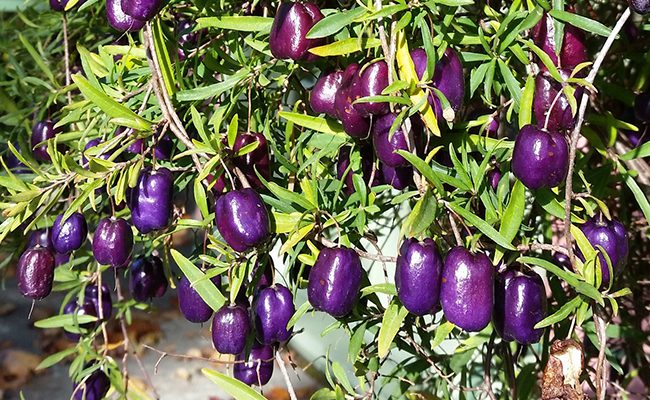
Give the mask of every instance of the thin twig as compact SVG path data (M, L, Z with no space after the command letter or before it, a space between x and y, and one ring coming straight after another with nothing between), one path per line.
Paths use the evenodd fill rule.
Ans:
M607 361L605 355L606 354L607 338L606 329L607 325L598 308L594 309L594 322L599 343L599 350L596 369L596 392L598 400L604 400L607 392L608 370L606 365Z
M284 378L288 393L291 400L298 400L296 395L288 374L285 364L284 360L281 355L279 350L275 353L275 357Z
M393 263L397 261L397 258L392 256L386 256L375 254L371 254L357 248L352 248L360 257L374 261L391 262ZM326 238L321 237L317 239L324 245L328 247L336 247L337 245L336 243Z
M67 14L64 12L62 15L63 28L64 44L64 55L65 75L65 79L66 87L71 84L70 56L69 48L68 25L67 18ZM68 104L72 104L72 98L71 93L68 89L67 96Z
M575 260L575 256L573 250L573 238L570 231L571 225L571 211L572 191L574 163L576 155L577 142L580 136L581 128L584 122L585 114L589 99L589 95L588 90L585 90L582 96L579 109L577 121L571 136L570 143L569 165L565 188L565 237L570 259L572 266ZM593 84L596 76L609 50L631 13L628 6L623 13L612 30L596 59L591 70L586 79L589 84Z
M545 250L558 252L568 256L570 252L565 247L558 245L547 244L537 243L533 243L528 245L521 245L517 246L517 250L521 252L532 250Z

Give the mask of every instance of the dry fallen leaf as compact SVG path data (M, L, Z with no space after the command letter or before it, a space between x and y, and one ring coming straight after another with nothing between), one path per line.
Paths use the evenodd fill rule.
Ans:
M584 367L584 353L581 344L575 340L571 339L569 340L559 340L554 342L551 346L549 360L544 370L542 381L542 400L583 400L584 394L580 382L580 375Z
M36 368L41 361L41 357L23 350L11 349L0 350L0 390L16 389L24 385L34 374Z

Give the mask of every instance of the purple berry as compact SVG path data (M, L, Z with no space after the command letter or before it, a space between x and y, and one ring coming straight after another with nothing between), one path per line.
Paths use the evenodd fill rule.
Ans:
M63 12L70 1L71 0L50 0L50 6L53 11ZM72 8L79 7L84 4L86 0L80 0L75 4L76 5Z
M42 299L49 295L52 289L54 276L55 260L54 256L50 250L44 247L36 246L25 251L21 256L18 262L16 275L19 290L23 296L33 299L38 300Z
M433 240L428 238L421 241L411 238L405 240L401 245L396 262L395 283L399 300L411 313L418 315L433 314L437 309L439 302L442 269L443 265L442 259Z
M104 372L100 370L96 370L82 383L75 386L74 393L74 400L101 400L106 396L111 385L110 380Z
M608 220L601 214L597 214L582 225L582 230L588 240L595 250L599 249L595 246L601 246L607 254L611 262L615 277L624 269L627 262L629 247L628 240L625 228L620 222L614 219ZM599 254L599 258L601 266L603 284L608 284L610 280L609 267L603 254Z
M45 229L38 229L31 232L28 238L27 249L39 246L51 249L53 249L52 236L52 231L50 227Z
M252 151L246 154L232 158L233 164L238 167L242 171L253 188L261 190L265 187L255 173L256 169L264 179L268 181L271 175L269 147L266 139L262 133L245 133L237 136L232 151L237 152L245 146L257 142L260 144Z
M273 56L279 59L287 59L312 61L316 59L315 55L309 53L309 49L317 46L323 43L323 39L307 39L306 35L309 31L317 22L324 17L316 5L309 3L285 2L280 5L276 13L269 38L269 47Z
M650 1L648 0L628 0L628 3L630 7L634 12L642 15L646 14L650 12Z
M559 252L555 252L553 255L553 260L552 260L555 264L570 270L572 269L572 266L569 257L565 254Z
M497 189L502 176L501 170L497 167L494 168L487 172L487 179L489 184L492 188L492 189L496 191Z
M344 71L338 70L329 73L325 73L319 78L314 86L311 90L309 99L311 108L315 113L324 113L332 117L336 117L335 101L337 92L341 89Z
M456 51L451 48L447 48L443 56L436 64L434 75L432 79L432 85L443 93L454 111L457 113L462 105L465 93L465 77L461 61ZM440 101L436 95L432 94L435 102L431 105L434 107L438 121L443 119L442 107Z
M75 297L65 304L63 311L64 314L74 314L78 316L83 315L97 316L96 314L96 310L92 302L91 302L86 298L83 304L79 304L78 299ZM78 341L82 336L78 333L65 331L64 333L67 338L71 341ZM92 323L86 323L84 324L79 324L80 328L88 330L93 328L94 324Z
M381 172L382 180L384 184L388 184L392 186L398 190L402 190L410 186L413 182L413 170L411 166L399 167L394 168L389 166L382 163L381 166Z
M49 119L35 123L32 129L31 142L32 150L32 154L35 159L42 162L51 161L50 156L47 152L47 145L45 144L38 146L38 144L46 140L51 139L61 132L61 128L55 128L55 122L50 119Z
M335 107L336 115L341 122L346 133L353 137L360 138L364 138L368 136L370 132L370 120L359 112L352 104L355 99L353 87L358 77L359 64L349 64L343 74L341 86L335 96Z
M183 276L178 283L178 302L180 311L188 321L195 323L203 323L209 320L213 314L213 310L205 302L191 285L188 279L184 276Z
M274 284L274 268L273 263L271 258L269 257L267 263L263 264L258 260L256 262L251 275L251 280L256 286L256 292L270 286Z
M212 339L215 349L222 354L232 354L234 355L242 353L245 349L247 337L251 330L250 316L246 308L242 305L225 305L214 314L212 325Z
M148 301L155 297L162 297L166 291L168 284L164 271L162 260L156 256L139 257L134 260L131 265L130 288L130 292L135 300L142 302Z
M291 337L292 329L287 330L287 324L295 312L295 307L293 301L293 296L290 290L281 284L274 285L260 290L255 301L254 308L254 316L258 340L264 344L272 344L278 342L285 342Z
M110 290L106 284L102 284L101 291L101 302L100 299L100 291L97 285L92 284L85 287L85 301L90 301L94 307L96 316L105 321L109 320L112 315L112 310L113 304Z
M273 346L265 345L254 343L248 356L243 352L238 355L236 361L246 361L234 364L233 371L233 377L250 386L255 385L265 385L270 380L273 373L274 359L274 350Z
M553 131L545 131L530 124L522 127L515 141L512 157L511 168L516 177L521 180L524 185L530 189L551 188L560 184L566 177L568 169L569 153L567 141L560 133Z
M361 175L366 183L375 186L380 183L380 171L376 170L372 183L370 181L374 167L374 153L372 147L368 145L362 145L360 149L361 157ZM338 154L336 166L336 174L338 179L342 179L345 172L350 164L350 147L341 147ZM355 192L353 181L354 170L350 169L345 177L345 191L347 194L351 194Z
M106 14L109 25L116 30L123 32L133 32L138 31L144 27L145 21L136 19L129 15L122 9L121 0L106 0Z
M350 313L357 300L359 293L363 271L359 256L353 249L343 247L327 248L321 250L314 265L309 273L308 296L309 301L316 310L323 311L335 317L342 317Z
M352 94L354 99L365 97L381 95L382 91L387 87L389 82L388 78L389 72L387 63L382 60L373 63L363 68L355 82L352 90ZM383 115L390 111L389 103L385 102L368 102L366 103L358 103L354 105L355 109L360 112L362 116L375 115Z
M149 21L155 16L163 5L164 0L121 0L121 6L124 13L140 21Z
M219 197L216 202L216 224L219 231L224 239L235 251L243 252L260 244L268 238L269 234L269 218L268 213L262 199L257 192L250 188L231 191Z
M373 129L373 143L375 152L382 163L391 167L398 167L408 165L408 162L400 155L396 153L399 150L409 151L409 145L407 135L403 130L403 126L398 127L391 137L389 133L392 125L397 118L396 114L391 113L377 119Z
M98 263L104 265L109 265L115 268L124 266L130 257L133 246L133 235L131 227L128 222L121 218L117 219L113 217L101 219L94 234L92 246L94 256Z
M581 30L570 25L565 25L561 51L559 59L555 50L554 21L546 12L543 17L531 31L531 36L535 44L547 53L555 65L564 69L571 71L578 65L588 60L588 56L584 34ZM540 68L545 72L546 66L540 62Z
M533 271L526 273L519 272L512 269L508 269L497 275L495 287L495 299L494 322L495 329L505 341L515 341L521 344L527 344L538 343L545 329L534 329L535 325L546 317L547 302L545 289L541 277Z
M547 128L550 130L571 130L575 125L575 119L568 100L562 91L562 84L554 80L548 72L537 74L533 102L533 108L538 126L545 126L547 114L550 112ZM574 96L577 102L579 103L583 93L583 87L576 88ZM566 78L568 75L564 70L560 70L560 74ZM556 102L555 99L559 92L560 93ZM551 109L551 106L555 100L555 103Z
M80 248L85 241L88 233L87 223L83 214L75 212L66 220L62 222L63 215L62 214L57 217L52 228L52 244L55 251L60 254L67 254Z
M492 311L494 303L494 290L495 268L485 254L481 253L474 254L462 247L454 247L448 252L443 268L440 295L441 306L447 320L464 330L471 332L479 332L488 325L492 316Z
M165 167L156 169L146 168L141 171L136 187L131 190L128 194L128 204L131 211L131 217L133 224L140 233L147 233L168 227L171 221L173 205L173 178L172 173Z

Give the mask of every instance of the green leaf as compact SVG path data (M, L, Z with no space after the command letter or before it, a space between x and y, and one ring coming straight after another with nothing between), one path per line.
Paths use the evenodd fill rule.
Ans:
M405 317L407 316L408 310L404 307L393 301L387 308L382 319L382 323L379 331L378 340L378 354L380 358L384 358L388 353L394 338L397 334Z
M297 125L319 132L333 135L341 137L345 137L346 135L342 126L339 122L333 120L320 117L316 117L300 113L283 111L278 114L280 118L283 118Z
M446 339L449 334L454 329L455 325L449 321L445 321L445 322L439 325L435 330L435 335L431 343L431 349L435 349L437 347Z
M529 75L526 81L524 89L519 107L519 120L518 118L519 128L520 128L531 123L532 119L532 105L534 96L535 88L535 79L533 75Z
M105 182L102 180L95 180L85 186L82 191L67 208L62 218L65 220L71 216L75 212L79 211L90 196L94 191L102 186Z
M403 157L411 164L431 183L438 189L439 193L446 193L442 184L441 180L429 165L424 161L417 156L409 152L401 150L396 151Z
M204 219L208 218L210 214L207 203L207 196L204 187L202 183L199 179L194 179L194 186L193 190L195 201Z
M550 57L547 53L532 42L532 39L525 42L526 46L534 52L538 56L549 72L554 79L559 82L563 81L563 79L554 63Z
M344 55L354 53L363 50L372 49L381 45L381 40L374 38L348 38L350 39L345 39L329 44L312 48L308 51L311 53L318 56L323 57Z
M305 36L309 39L321 38L333 35L342 29L356 19L366 13L366 9L362 7L358 7L353 9L331 14L316 23Z
M208 279L202 271L178 251L172 248L170 252L174 260L187 278L195 290L208 305L215 311L219 310L222 307L226 300L219 290L210 279Z
M46 369L58 363L77 351L77 346L73 346L71 347L51 355L46 358L40 362L36 369L37 370L41 370Z
M517 259L518 262L525 264L536 265L555 275L559 278L564 281L572 287L578 292L594 300L604 306L604 301L600 292L593 286L581 280L579 276L556 265L546 260L533 257L522 256Z
M295 325L306 312L311 308L311 304L307 301L301 305L295 312L288 322L286 328L290 329L295 326Z
M586 17L565 11L559 10L551 10L549 14L556 19L570 24L578 28L591 33L605 37L609 36L612 30L599 22Z
M418 237L424 233L434 221L436 217L437 203L437 199L432 195L430 191L427 191L421 199L417 201L411 212L402 224L401 233L402 236L411 237Z
M633 149L629 151L624 154L619 156L619 159L626 161L628 161L639 158L644 158L650 156L650 142L646 142L640 146Z
M177 92L175 96L177 100L182 102L189 101L197 101L219 96L237 85L240 81L249 76L250 72L247 68L242 68L232 75L225 78L220 82L218 83L206 86L200 86L196 88Z
M562 321L568 317L572 312L580 306L583 302L580 296L577 296L570 301L564 304L558 311L539 322L533 327L536 329L540 329Z
M152 34L158 63L160 67L161 77L164 85L168 94L173 95L176 90L176 86L174 70L166 43L168 42L164 35L161 19L157 17L152 24Z
M206 17L197 19L197 29L206 28L218 28L227 30L247 32L257 32L266 33L270 32L271 27L273 23L273 18L254 16L221 16L219 17Z
M107 95L102 91L89 83L83 76L77 74L72 76L73 80L77 85L82 94L89 100L112 118L119 118L131 121L133 127L140 131L151 131L151 124L147 121L133 112L128 108L118 102Z
M52 72L45 62L34 48L29 42L23 35L19 33L18 37L25 48L36 63L36 64L52 83L56 88L60 87Z
M238 400L266 400L263 396L246 384L236 379L207 368L202 368L202 373L219 387L231 396Z
M35 322L34 325L35 327L43 329L56 328L63 328L61 327L80 325L97 321L97 317L91 315L75 314L65 314L51 317L41 320Z
M395 96L378 95L374 96L363 97L358 99L353 102L353 104L373 102L384 102L388 103L401 104L409 106L411 105L411 100L403 97Z
M379 284L375 284L370 286L366 286L361 289L361 297L364 297L370 294L375 293L381 293L393 296L397 296L397 291L394 283L381 283Z
M516 250L514 246L496 230L486 222L471 212L465 209L459 205L454 203L448 203L448 207L450 208L456 213L487 236L497 244L508 250Z
M564 218L564 205L557 200L555 194L549 189L539 189L535 191L535 201L548 213L558 218ZM584 223L585 220L576 216L573 213L571 216L571 221L574 223Z
M525 205L525 186L517 179L512 189L510 199L506 209L501 219L501 223L499 228L499 232L505 240L512 242L518 232L524 217ZM495 253L494 264L497 266L503 255L501 249L497 248Z
M505 83L513 99L515 107L518 107L522 97L521 88L517 80L510 69L504 61L498 58L498 64L500 72L505 81Z
M351 363L355 362L359 354L364 342L365 337L365 333L367 329L367 322L363 322L363 323L357 326L354 331L350 339L348 351L348 359Z
M332 362L332 371L337 380L350 395L355 393L354 389L350 383L346 373L341 364L337 362Z
M648 200L648 198L630 174L626 172L623 174L624 182L632 192L647 221L650 221L650 203Z

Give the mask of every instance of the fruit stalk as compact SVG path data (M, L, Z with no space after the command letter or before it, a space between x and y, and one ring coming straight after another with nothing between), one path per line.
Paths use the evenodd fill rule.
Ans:
M573 171L577 144L584 119L589 97L588 91L585 91L582 96L579 109L577 121L571 135L569 146L569 161L568 170L565 187L565 214L564 223L566 246L568 250L571 263L573 266L575 256L573 250L573 238L570 231L571 225L571 203L573 195L572 189ZM611 46L631 14L629 6L619 18L598 55L586 79L589 84L593 83L600 67Z
M280 369L286 384L288 393L291 400L298 400L288 375L284 360L281 355L278 349L275 353L275 357Z

